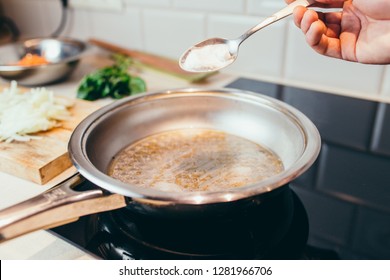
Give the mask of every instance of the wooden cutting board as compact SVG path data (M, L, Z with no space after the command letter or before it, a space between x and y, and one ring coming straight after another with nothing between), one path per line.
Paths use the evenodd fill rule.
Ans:
M67 169L72 166L67 149L69 139L75 127L87 116L99 108L100 106L90 101L76 100L70 111L72 115L70 120L60 123L61 127L48 130L50 131L33 134L42 137L41 139L34 139L27 142L22 142L14 141L10 143L0 142L0 171L40 184L44 184Z

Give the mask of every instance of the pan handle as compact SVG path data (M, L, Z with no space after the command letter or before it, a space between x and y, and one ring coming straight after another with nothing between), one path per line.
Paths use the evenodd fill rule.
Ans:
M117 209L126 206L126 200L122 195L114 194L105 194L100 188L84 191L77 191L73 189L86 180L78 173L41 194L15 205L0 211L0 243L39 229L47 229L69 223L78 220L79 217L90 214Z

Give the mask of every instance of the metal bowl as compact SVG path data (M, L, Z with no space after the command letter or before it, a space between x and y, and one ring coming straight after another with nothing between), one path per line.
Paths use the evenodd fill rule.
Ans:
M49 84L63 80L69 76L76 67L79 62L81 55L87 50L87 45L83 42L78 40L67 38L37 38L9 44L0 47L0 77L9 80L16 80L20 85L33 86ZM40 65L24 66L17 65L15 64L28 53L36 54L45 58L50 63Z

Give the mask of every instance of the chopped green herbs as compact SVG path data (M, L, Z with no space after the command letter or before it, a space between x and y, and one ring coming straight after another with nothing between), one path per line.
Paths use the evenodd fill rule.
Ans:
M119 99L131 95L147 91L146 90L146 83L142 78L130 75L128 69L132 62L131 58L120 55L115 55L114 58L116 62L113 66L105 67L85 76L81 81L78 89L77 96L79 99L90 100L95 100L102 98L110 97L115 99Z

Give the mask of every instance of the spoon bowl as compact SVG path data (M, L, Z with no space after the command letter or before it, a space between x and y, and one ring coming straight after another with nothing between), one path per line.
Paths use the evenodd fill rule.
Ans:
M224 68L233 63L236 59L238 55L238 46L239 42L236 40L232 40L221 38L211 38L196 44L187 50L185 52L179 60L179 64L181 68L187 71L194 72L209 72ZM207 61L207 63L203 63L203 61Z

